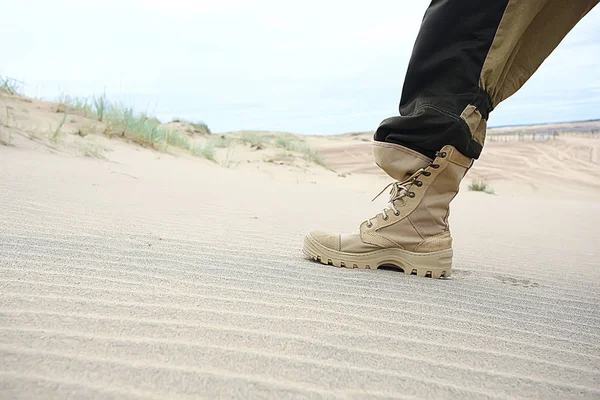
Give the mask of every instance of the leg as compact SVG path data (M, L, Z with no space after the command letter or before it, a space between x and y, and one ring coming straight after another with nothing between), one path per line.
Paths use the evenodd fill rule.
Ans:
M401 116L389 118L382 122L375 135L375 141L395 143L415 150L430 157L444 145L451 144L467 157L479 158L484 142L488 115L499 103L513 94L525 83L577 22L596 4L599 0L492 0L483 2L478 0L433 0L426 13L410 59L399 108Z
M344 235L313 231L306 236L303 251L310 257L323 263L352 268L375 268L393 263L407 273L432 277L446 277L451 274L452 258L452 240L448 226L449 204L457 193L462 179L483 148L488 115L496 105L517 91L570 30L599 0L586 0L434 0L427 11L414 49L403 90L400 108L402 116L385 119L375 134L374 153L376 163L397 182L392 183L388 206L379 214L362 222L358 234Z

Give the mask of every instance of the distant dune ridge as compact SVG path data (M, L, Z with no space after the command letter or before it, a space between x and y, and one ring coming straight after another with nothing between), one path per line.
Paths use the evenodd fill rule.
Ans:
M361 221L379 211L386 200L369 201L391 179L373 166L369 133L317 137L252 131L216 135L197 123L182 121L167 124L123 113L102 118L53 103L0 93L0 399L125 398L350 398L483 398L600 399L600 214L600 137L597 122L491 129L482 157L470 172L452 206L450 218L455 249L453 278L442 280L418 278L391 271L358 271L323 266L306 260L301 253L302 238L309 229L354 232ZM485 183L485 190L478 191L475 181Z

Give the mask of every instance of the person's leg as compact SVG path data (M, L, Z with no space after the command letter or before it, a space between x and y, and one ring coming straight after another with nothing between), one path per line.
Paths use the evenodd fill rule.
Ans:
M499 103L513 94L525 83L577 22L599 1L597 0L434 0L426 11L407 71L399 108L401 116L389 118L382 122L375 135L375 141L395 143L415 150L430 157L445 145L451 144L467 157L478 158L484 144L486 124L489 114Z
M487 117L495 106L518 90L576 23L596 4L599 0L434 0L427 11L411 59L402 95L400 110L402 116L385 120L376 132L373 149L376 164L398 182L392 182L388 209L362 223L358 234L344 235L312 231L305 237L303 252L310 257L323 263L352 268L377 268L382 265L393 264L412 274L434 277L450 276L452 260L452 240L448 226L449 204L458 191L461 180L481 152L484 143Z

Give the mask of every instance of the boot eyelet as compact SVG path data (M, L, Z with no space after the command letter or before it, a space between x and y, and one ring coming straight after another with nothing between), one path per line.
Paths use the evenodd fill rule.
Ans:
M446 152L442 152L440 155L440 158L444 158L448 155L447 154Z
M430 166L435 169L437 169L441 166L438 164L431 164Z
M431 175L431 172L425 171L424 170L423 175L428 177L429 176Z
M396 216L400 216L400 212L398 212L394 211L394 215Z
M408 197L413 198L415 197L415 193L413 192L409 192L408 195Z
M366 224L367 229L368 228L372 228L373 226L373 224L369 222Z
M385 221L386 221L390 218L386 215L385 215L381 218Z
M415 185L418 187L420 187L424 184L420 181L415 181Z

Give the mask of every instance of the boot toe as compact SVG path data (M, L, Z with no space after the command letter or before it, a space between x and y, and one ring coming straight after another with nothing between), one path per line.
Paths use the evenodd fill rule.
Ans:
M331 234L320 231L311 231L307 236L316 242L325 247L336 251L340 251L341 245L341 240L339 234Z

